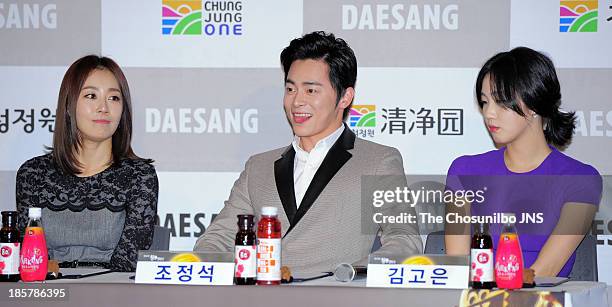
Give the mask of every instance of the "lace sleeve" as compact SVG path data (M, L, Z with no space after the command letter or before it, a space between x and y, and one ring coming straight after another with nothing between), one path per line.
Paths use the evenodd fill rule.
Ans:
M155 219L157 211L158 189L158 181L154 167L146 162L140 162L134 168L134 183L129 203L126 207L126 215L124 228L117 246L111 257L109 268L118 271L134 271L136 267L137 257L138 250L145 250L149 248L151 244L155 225Z

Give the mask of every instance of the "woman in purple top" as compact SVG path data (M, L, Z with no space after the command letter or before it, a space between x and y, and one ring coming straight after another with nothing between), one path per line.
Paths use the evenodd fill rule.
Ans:
M531 268L536 276L568 276L575 260L575 250L590 227L600 201L602 189L602 180L597 170L560 152L557 148L564 148L570 143L575 125L574 112L560 112L561 96L560 87L553 63L547 56L528 48L519 47L507 52L499 53L487 61L479 72L476 83L476 96L483 115L485 124L493 140L501 149L471 156L463 156L454 160L448 171L447 187L452 190L485 190L484 200L460 207L452 205L447 206L449 211L474 217L493 216L497 213L514 212L517 218L517 228L523 253L525 268ZM445 241L447 254L469 254L470 243L469 228L447 224ZM496 249L501 224L495 224L490 227ZM537 220L523 221L525 215Z

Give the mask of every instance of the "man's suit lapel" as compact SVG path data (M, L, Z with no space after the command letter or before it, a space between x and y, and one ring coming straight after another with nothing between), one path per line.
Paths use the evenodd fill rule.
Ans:
M291 231L310 208L329 182L342 167L353 155L347 151L354 147L355 135L345 124L345 129L335 144L331 147L312 180L294 217L290 221L290 226L285 235L286 236ZM293 195L293 201L295 204L295 195L293 187L293 162L291 165L291 188Z
M293 177L295 152L292 146L289 146L280 159L276 160L274 164L274 168L275 180L278 193L285 212L291 225L297 210L294 188L294 181Z

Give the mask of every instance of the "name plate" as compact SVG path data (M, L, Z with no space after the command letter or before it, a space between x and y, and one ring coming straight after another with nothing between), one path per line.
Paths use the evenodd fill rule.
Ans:
M465 265L421 265L399 264L368 264L367 283L367 287L404 288L420 288L443 289L467 289L469 285L469 267Z
M135 282L145 284L178 284L201 285L233 285L234 267L233 255L230 253L200 253L196 252L140 251L137 264Z

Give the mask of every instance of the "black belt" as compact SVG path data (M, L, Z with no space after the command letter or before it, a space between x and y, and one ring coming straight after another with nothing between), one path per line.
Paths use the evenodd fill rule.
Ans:
M109 264L110 263L102 262L83 262L76 260L74 261L68 261L59 263L59 267L62 268L68 268L87 267L97 267L108 268Z

